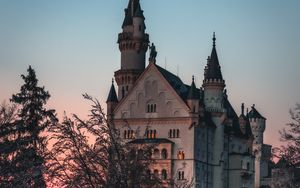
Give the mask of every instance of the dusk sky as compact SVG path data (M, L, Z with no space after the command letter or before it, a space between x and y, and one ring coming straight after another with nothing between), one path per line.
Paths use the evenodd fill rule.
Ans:
M240 114L240 105L243 101L247 108L256 103L256 107L267 120L265 142L276 146L280 145L278 131L290 121L289 110L300 101L300 0L253 0L249 1L233 0L218 0L214 1L206 0L140 0L146 19L147 32L150 36L150 40L155 43L158 53L157 64L180 76L185 83L190 84L194 74L197 87L201 86L207 57L211 53L212 43L212 33L216 32L218 54L229 97L238 114ZM39 85L44 85L51 95L48 106L57 110L57 114L61 117L64 111L78 114L83 117L88 113L89 104L84 101L81 94L86 92L100 100L104 108L106 99L114 72L120 68L120 54L117 43L117 36L121 29L124 16L124 9L127 5L128 0L28 0L24 1L16 0L0 0L0 102L9 100L12 94L18 92L23 82L19 75L25 74L29 64L35 69L39 80Z

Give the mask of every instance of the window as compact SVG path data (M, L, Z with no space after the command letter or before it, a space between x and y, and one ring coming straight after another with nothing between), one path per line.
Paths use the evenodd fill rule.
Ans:
M140 24L139 26L139 31L143 30L142 29L142 26Z
M154 151L154 158L157 159L158 159L160 155L159 150L160 149L155 148Z
M147 107L147 113L155 113L156 111L156 104L148 104Z
M152 139L156 138L156 130L147 130L146 133L147 138L150 139L151 138Z
M167 172L164 168L161 172L162 179L165 180L167 179Z
M169 132L169 138L179 138L180 136L180 130L178 129L170 129Z
M167 157L167 150L166 149L162 149L161 156L162 159L167 159L168 155Z
M178 171L178 180L184 180L184 171Z
M156 168L154 171L154 177L157 178L158 178L159 174L158 170Z
M135 134L133 130L125 130L124 133L124 138L127 139L134 139L135 138Z
M250 164L251 163L247 162L247 169L249 172L250 168Z
M177 156L177 158L182 160L186 158L185 157L184 151L178 151Z

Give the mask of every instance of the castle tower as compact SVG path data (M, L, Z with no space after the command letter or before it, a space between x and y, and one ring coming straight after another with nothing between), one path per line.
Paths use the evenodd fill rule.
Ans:
M118 35L118 39L119 49L121 53L121 68L115 72L115 77L118 87L118 99L121 100L126 95L145 68L145 62L146 52L148 48L149 40L149 35L145 33L145 26L143 12L141 8L139 0L129 0L128 6L125 10L125 16L122 27L123 31Z
M207 64L205 68L203 84L204 92L204 100L205 108L207 111L216 112L222 112L223 108L222 106L223 102L223 90L225 87L225 82L223 79L219 62L216 49L216 41L215 34L214 32L213 39L213 48L211 53L211 57L210 55L207 60Z
M220 187L224 187L224 180L223 176L224 168L223 152L224 148L224 126L221 121L220 117L224 114L223 104L225 83L222 76L221 69L218 58L216 48L216 38L214 32L213 37L213 46L212 50L211 55L207 60L207 64L205 68L203 84L204 92L204 102L205 110L211 113L213 122L216 126L214 139L213 144L213 164L219 164L221 165L214 166L213 169L214 174L213 179L213 187L216 188Z
M262 169L263 167L263 163L264 163L262 158L264 142L263 139L263 135L265 130L265 126L266 118L264 118L256 109L254 104L251 108L251 110L247 115L249 119L252 131L254 137L253 146L253 152L256 158L255 159L255 188L259 188L260 186L260 181L262 177L265 172L262 172L267 169Z

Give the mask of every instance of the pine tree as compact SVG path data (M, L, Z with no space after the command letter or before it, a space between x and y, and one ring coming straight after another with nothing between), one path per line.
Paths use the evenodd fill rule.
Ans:
M11 101L17 105L19 109L15 122L9 124L10 127L4 136L10 139L3 145L6 146L10 146L9 150L4 152L9 156L10 169L5 169L9 171L9 187L45 187L46 185L43 177L44 155L46 148L46 137L41 134L46 128L50 126L53 121L57 121L53 110L47 110L44 106L50 97L50 95L43 87L39 87L37 78L34 70L33 70L30 65L27 71L29 75L21 75L21 78L26 82L22 85L19 93L12 95Z

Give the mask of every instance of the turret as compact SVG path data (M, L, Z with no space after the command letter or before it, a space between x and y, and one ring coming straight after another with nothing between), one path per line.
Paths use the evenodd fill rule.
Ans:
M116 93L114 85L114 80L112 80L112 83L109 93L106 103L107 103L107 113L108 119L111 119L113 114L113 112L118 103L118 99Z
M213 39L213 46L211 54L211 56L209 56L207 60L207 64L205 68L203 84L204 92L204 101L205 107L207 111L218 112L222 112L223 108L222 106L223 102L223 91L225 87L225 82L223 79L219 62L216 49L216 39L215 34L214 32Z
M251 110L247 115L249 119L253 135L254 135L254 144L263 144L263 134L265 130L265 126L266 118L263 117L256 109L254 103L253 106L252 105Z
M194 81L194 76L192 77L192 81L187 97L187 103L189 107L190 108L192 113L198 113L199 111L199 105L200 95L199 91L196 87Z
M139 0L129 0L128 6L125 10L125 17L122 26L123 31L119 34L118 39L119 48L121 53L121 69L115 72L115 77L118 87L118 99L121 100L126 95L145 68L145 62L146 52L148 48L149 42L149 35L145 33L145 29L146 29L144 21L145 19L140 4Z

